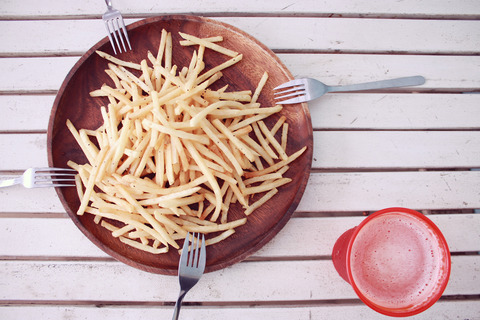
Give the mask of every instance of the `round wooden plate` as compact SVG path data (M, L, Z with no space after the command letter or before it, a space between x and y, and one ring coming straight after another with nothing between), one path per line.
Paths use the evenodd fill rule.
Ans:
M254 90L265 70L269 73L269 79L259 99L262 106L273 106L273 87L292 79L292 75L274 53L254 38L240 30L224 23L200 17L173 15L146 19L132 24L127 28L133 50L116 56L122 60L138 62L147 57L147 52L157 53L161 31L165 29L173 34L173 63L181 67L188 65L195 47L183 47L179 45L180 37L178 31L194 35L198 37L223 36L224 40L221 45L243 54L243 60L225 71L222 79L215 84L219 87L229 83L229 90ZM307 151L290 165L290 169L285 176L293 179L291 183L282 186L276 196L249 216L246 224L236 229L236 233L221 243L208 247L206 272L222 269L244 259L256 251L273 238L288 221L300 201L309 176L312 154L312 128L307 105L303 104L286 105L281 113L267 119L266 124L271 128L280 115L285 115L289 124L289 135L287 154L291 154L307 145ZM90 98L89 92L111 82L104 71L107 67L107 61L96 55L95 50L100 50L114 55L108 38L104 38L84 54L68 74L58 93L53 106L48 129L48 157L50 166L65 167L68 160L72 160L78 163L86 163L86 158L65 125L67 118L78 128L96 129L102 122L100 106L108 104L108 100L101 98ZM77 217L76 212L80 203L75 188L56 188L59 198L71 218L79 229L97 246L116 259L136 268L155 273L173 275L177 274L179 255L175 249L166 254L154 255L127 246L111 236L110 232L93 222L93 216L89 214ZM207 49L205 53L206 71L229 58ZM231 206L229 220L244 217L243 210L236 204Z

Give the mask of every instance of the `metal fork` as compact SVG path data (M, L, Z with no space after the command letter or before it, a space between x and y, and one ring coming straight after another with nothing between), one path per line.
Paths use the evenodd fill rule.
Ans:
M205 239L204 234L196 233L198 234L192 233L192 241L190 242L190 232L185 239L179 264L179 269L178 273L179 277L180 291L177 301L176 301L174 314L172 319L174 320L178 319L181 306L183 299L186 294L199 280L204 273L206 262L206 258ZM191 250L189 251L190 244L191 244Z
M273 89L278 91L274 92L274 98L278 104L291 104L300 103L316 99L328 92L336 92L355 91L388 88L421 85L425 83L425 78L421 76L412 76L380 81L341 86L329 86L315 79L309 78L301 78L290 81L276 87ZM291 99L284 100L284 99L289 98Z
M124 42L124 38L125 38L130 51L131 47L125 24L122 16L120 12L113 8L111 0L105 0L108 9L103 15L103 20L105 24L107 31L108 36L113 49L114 53L117 54L115 47L116 44L121 54L123 46L125 53L127 50ZM121 42L122 46L120 48L119 38ZM113 38L116 39L114 44ZM123 32L123 38L121 30Z
M22 176L11 179L0 181L0 187L6 187L15 185L20 184L27 188L54 187L70 187L76 185L73 183L68 183L75 181L74 177L76 173L76 171L72 169L62 168L28 168L22 175Z

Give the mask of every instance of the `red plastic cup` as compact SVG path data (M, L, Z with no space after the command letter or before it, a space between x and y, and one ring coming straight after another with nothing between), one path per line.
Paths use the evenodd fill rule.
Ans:
M451 264L449 248L445 239L438 227L429 219L419 212L404 208L389 208L371 214L356 227L349 230L339 237L333 249L332 258L335 267L340 276L351 285L361 300L368 306L374 310L385 315L399 317L411 316L423 312L435 303L441 296L447 285L450 273Z

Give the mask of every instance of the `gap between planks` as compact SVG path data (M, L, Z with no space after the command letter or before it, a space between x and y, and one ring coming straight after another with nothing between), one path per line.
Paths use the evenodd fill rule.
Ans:
M254 307L258 308L265 307L286 307L327 306L342 306L363 305L362 301L358 299L327 299L323 300L286 300L264 301L214 301L210 302L188 301L183 302L183 306L187 307L191 306L200 307L223 307L250 308ZM107 307L119 307L119 306L155 308L160 307L171 307L175 305L175 301L112 301L90 300L0 300L0 306L24 306L28 305L33 306L84 306ZM480 295L443 295L438 302L455 301L480 301Z
M193 13L190 11L181 11L177 12L162 12L148 13L144 12L134 13L121 12L124 19L144 19L164 15L193 15L211 18L233 17L238 18L260 18L264 17L273 18L337 18L349 19L354 18L377 19L415 20L443 20L474 21L480 19L480 14L433 14L411 13L351 13L309 12L292 11L286 12L248 12L244 11L228 12L197 11ZM0 15L0 21L19 21L42 20L83 20L102 19L102 13L94 14L83 14L79 15L73 14L58 15L39 14L37 15Z
M416 51L418 52L394 50L381 52L377 51L341 49L341 51L337 49L324 50L308 49L298 49L279 48L275 49L270 49L276 54L332 54L343 55L341 54L350 55L376 55L380 56L385 55L394 55L417 56L456 56L460 57L479 56L480 52L476 51L460 52L449 51L433 52L428 52ZM68 52L56 52L33 51L29 52L17 52L1 53L0 58L35 58L39 57L44 58L67 57L76 57L80 58L85 52L76 51Z
M295 211L291 217L297 219L306 218L316 218L339 217L356 217L361 216L365 217L376 211L370 211L317 211L313 212L305 211ZM0 219L5 218L29 218L56 219L60 218L69 219L68 213L64 212L0 212ZM411 208L428 216L433 214L437 215L446 214L471 214L476 213L474 209L462 209L464 208L439 210L439 209L432 210L426 209L419 209Z

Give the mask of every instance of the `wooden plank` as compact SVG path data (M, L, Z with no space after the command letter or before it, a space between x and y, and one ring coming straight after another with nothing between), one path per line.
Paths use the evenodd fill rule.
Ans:
M424 85L402 90L405 91L450 91L467 92L480 90L480 81L477 71L480 66L480 56L450 56L404 55L322 54L278 54L279 58L283 61L295 77L312 77L331 85L338 85L380 80L419 74L424 76L427 80ZM68 72L77 61L79 57L37 57L33 58L0 58L0 68L3 72L0 78L0 93L54 93L60 86ZM383 92L395 92L392 88ZM45 74L50 74L46 78Z
M314 146L312 168L317 169L378 169L443 168L469 168L480 167L480 132L475 131L319 131L313 131ZM15 134L0 134L0 154L10 154L0 165L0 170L21 170L31 167L40 167L47 166L46 143L46 134Z
M387 317L375 312L364 305L318 303L306 306L296 305L254 306L223 306L219 307L183 306L181 310L182 319L207 319L214 320L227 319L232 320L255 319L296 320L315 319L326 319L335 320L354 319L385 320ZM89 319L115 320L120 319L168 319L173 313L171 306L149 306L145 305L137 306L104 306L100 307L92 305L83 306L67 305L55 306L57 305L37 306L33 305L11 306L0 306L0 313L4 320L14 320L21 319L25 320L36 319L68 319L72 320ZM479 300L463 301L446 301L440 300L430 308L413 318L419 320L450 320L458 317L462 319L475 319L480 312L480 304Z
M104 258L109 256L99 249L88 240L68 218L0 218L0 256L13 258L30 257L53 257L57 258L100 257ZM324 217L320 218L294 218L290 220L281 232L259 251L253 255L253 258L309 257L330 256L334 243L343 232L359 224L365 218L361 217ZM469 252L480 251L480 215L476 214L427 215L440 229L446 238L451 252Z
M376 172L354 173L312 173L309 182L297 210L301 212L361 211L378 210L383 208L399 206L420 210L427 209L473 209L480 208L480 188L477 183L480 178L480 171L433 171L429 172Z
M480 45L480 21L396 19L334 18L302 18L300 23L298 18L258 17L219 17L214 18L234 26L250 34L273 50L312 50L324 52L345 52L366 53L393 52L423 54L476 54ZM12 55L36 52L47 54L83 53L98 41L106 36L102 19L86 19L84 20L64 20L20 21L10 20L0 21L0 29L4 31L0 35L0 55ZM131 24L139 19L126 19L125 24ZM82 29L81 33L75 32ZM75 33L75 37L69 36ZM372 37L372 33L378 36Z
M294 3L284 0L258 2L253 0L237 1L230 0L222 1L209 0L200 3L194 0L186 0L179 3L175 2L160 3L154 0L147 0L139 2L133 2L125 0L116 0L115 5L125 16L134 15L156 15L168 13L195 13L204 15L224 13L231 14L290 14L299 13L311 15L340 16L407 17L467 18L480 14L478 3L474 0L453 1L449 0L431 0L425 1L411 0L398 2L392 0L375 3L363 0L322 1L314 0L306 0ZM21 18L43 18L71 16L100 16L106 9L104 4L97 1L85 1L80 5L73 4L60 1L53 6L43 6L38 1L26 0L25 5L20 6L13 0L4 0L0 9L0 18L4 19Z
M428 53L433 54L442 53L462 53L469 54L477 52L480 44L480 31L472 32L475 28L479 30L480 21L427 20L375 19L312 18L302 18L300 23L297 18L251 18L245 19L236 17L232 18L216 18L235 26L252 35L272 49L281 50L291 49L300 50L318 50L324 52L361 52L368 53L375 52Z
M64 79L70 70L80 57L57 57L53 58L37 57L35 58L4 58L0 59L0 68L2 71L2 76L0 79L0 91L20 93L55 93L60 87Z
M0 300L37 300L118 301L122 302L131 301L175 301L178 290L178 278L173 276L164 276L146 273L117 262L90 262L76 261L68 262L46 261L0 261ZM347 299L355 299L356 295L350 285L339 276L330 260L312 260L308 261L269 261L240 263L217 272L204 274L201 280L184 300L189 302L200 301L216 302L223 301L304 301ZM480 256L453 256L450 280L444 295L462 295L477 294L480 286L480 279L477 275L480 262Z
M0 118L0 132L11 131L17 132L22 131L46 131L50 114L54 99L54 95L34 95L30 96L22 95L0 95L0 111L2 115Z
M64 213L66 212L61 203L54 189L50 188L44 188L28 189L18 185L0 189L0 212L5 213ZM1 178L1 179L8 178L4 174Z
M0 170L25 170L30 167L44 167L48 166L46 147L47 139L46 134L19 134L14 133L10 134L4 134L0 135L0 153L9 155L1 165L0 163Z
M318 130L327 129L365 129L369 130L382 129L469 129L480 129L480 95L476 94L361 94L338 93L340 94L328 94L309 103L309 107L313 128Z
M351 212L374 211L384 208L396 206L406 207L418 210L463 209L480 209L480 189L477 182L480 178L480 171L428 171L426 172L374 172L342 173L338 172L318 173L314 171L311 175L303 197L297 209L298 212ZM35 189L26 189L20 186L0 189L0 213L65 213L54 190L49 188ZM2 175L2 179L8 176Z
M57 257L100 257L105 258L109 256L91 242L83 234L74 224L69 218L0 218L0 238L4 243L0 249L0 256L21 257L35 256L39 257L42 256L46 257L50 256Z
M441 129L456 129L467 130L480 128L480 118L479 114L480 94L418 94L412 95L406 94L344 93L328 94L319 99L309 102L309 107L314 130L363 129L367 130L390 129L400 130ZM46 131L51 108L55 97L54 95L0 95L0 107L4 116L0 120L0 131Z
M312 167L323 169L344 169L353 168L357 169L388 168L445 168L449 167L456 168L471 168L480 166L480 132L469 131L463 132L443 131L439 132L417 131L398 132L380 131L321 131L314 133L314 147Z

